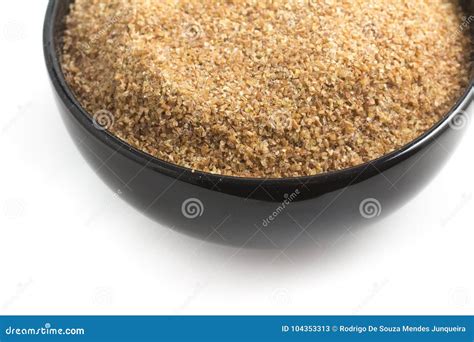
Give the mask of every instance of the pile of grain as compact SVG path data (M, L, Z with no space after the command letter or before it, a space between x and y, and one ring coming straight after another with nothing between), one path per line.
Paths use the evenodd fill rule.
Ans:
M137 148L166 161L197 170L226 175L261 177L281 177L309 175L350 167L382 156L413 140L435 124L449 109L468 83L471 46L468 31L463 22L462 12L455 0L219 0L76 0L67 19L62 64L67 80L83 106L93 115L111 114L107 130Z

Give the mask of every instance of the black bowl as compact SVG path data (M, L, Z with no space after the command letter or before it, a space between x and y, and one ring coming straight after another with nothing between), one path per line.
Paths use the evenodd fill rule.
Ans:
M94 120L80 105L66 83L58 60L65 17L73 0L50 0L44 26L44 51L48 70L62 117L71 136L84 157L111 189L142 212L171 228L211 241L243 247L265 247L286 248L296 245L296 241L318 242L325 232L353 229L367 224L387 215L406 203L429 182L447 160L462 136L462 129L468 119L466 113L472 102L474 94L472 82L449 113L434 127L421 137L400 149L381 158L354 168L308 177L281 179L257 179L228 177L193 171L158 159L137 150L94 124ZM466 1L465 5L467 13L471 13L473 1Z

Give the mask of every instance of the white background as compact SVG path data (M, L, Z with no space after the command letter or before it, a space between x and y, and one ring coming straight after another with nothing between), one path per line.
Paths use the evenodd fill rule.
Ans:
M0 94L1 98L0 127L0 314L474 314L474 298L473 150L474 138L472 124L461 145L448 164L425 191L399 211L382 222L355 233L349 231L322 252L309 253L296 263L273 252L242 250L205 243L172 231L151 221L120 200L104 185L83 160L67 134L55 106L42 55L42 24L47 0L2 1L0 5Z

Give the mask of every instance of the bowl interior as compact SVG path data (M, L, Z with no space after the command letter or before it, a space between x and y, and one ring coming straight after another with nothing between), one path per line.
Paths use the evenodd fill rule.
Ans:
M399 149L376 160L347 169L310 176L290 178L267 179L257 178L245 178L229 176L222 176L188 169L156 158L137 150L114 136L108 132L95 129L91 115L81 107L65 80L60 66L59 57L61 53L62 39L66 15L73 0L50 0L48 11L45 24L44 38L46 61L56 89L60 96L72 113L91 134L132 159L169 176L210 189L215 187L215 184L222 184L222 188L245 188L250 192L264 183L270 190L277 189L282 193L289 193L293 187L303 183L325 193L333 188L346 186L355 181L359 182L385 170L410 157L422 149L431 141L448 129L451 121L472 98L473 79L471 69L471 81L465 92L441 121L422 136ZM466 22L474 24L474 0L460 0L466 12ZM474 31L473 25L468 25L462 29L470 29L471 35Z

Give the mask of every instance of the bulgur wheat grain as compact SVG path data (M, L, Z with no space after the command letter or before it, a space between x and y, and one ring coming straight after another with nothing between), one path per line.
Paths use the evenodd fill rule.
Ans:
M386 154L417 138L442 118L467 86L469 80L471 45L468 29L463 26L462 11L455 0L208 0L76 0L67 19L62 58L62 67L67 80L80 102L92 114L110 112L112 116L107 129L136 148L163 160L196 170L225 175L272 178L311 175L355 166Z

